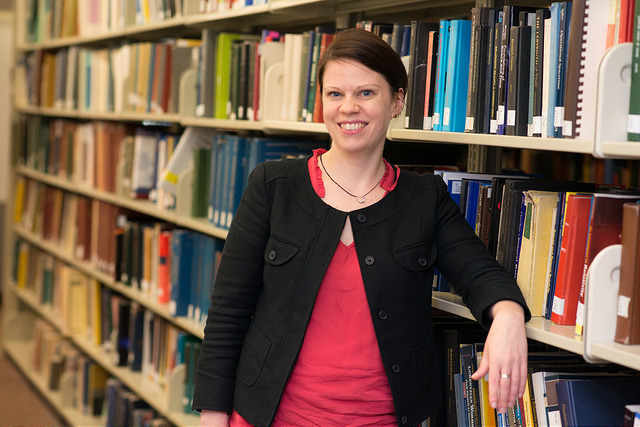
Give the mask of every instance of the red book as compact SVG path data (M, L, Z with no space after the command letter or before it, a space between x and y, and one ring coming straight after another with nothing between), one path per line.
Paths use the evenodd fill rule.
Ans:
M171 275L170 268L171 263L170 260L170 252L171 230L164 230L159 234L158 245L158 253L159 259L157 277L158 303L169 303L171 294L171 286L170 279Z
M592 195L584 195L572 194L567 196L567 203L564 223L562 232L561 247L558 263L557 275L550 319L553 323L560 325L575 325L577 307L581 284L586 248Z
M608 246L621 243L622 215L622 211L624 203L640 200L640 196L634 196L619 194L601 193L597 193L593 195L589 227L581 287L576 318L576 334L582 335L584 323L584 298L587 272L588 268L595 257L600 251Z

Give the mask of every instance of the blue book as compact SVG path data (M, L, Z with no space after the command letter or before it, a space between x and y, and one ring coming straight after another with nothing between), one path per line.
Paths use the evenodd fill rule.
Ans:
M555 109L557 104L558 94L558 88L555 82L557 82L559 69L558 65L559 61L559 44L560 22L560 16L562 5L560 2L553 2L550 7L550 36L551 40L549 53L544 55L549 62L549 81L548 104L546 127L543 131L543 136L553 137L555 132L554 125L554 121Z
M607 376L597 378L568 380L557 382L556 387L557 397L563 424L561 425L580 426L623 426L625 405L640 402L640 376Z
M189 303L191 299L193 276L193 263L195 243L195 232L183 229L177 229L173 231L171 242L171 296L169 304L169 313L173 316L180 317L184 317L188 316Z
M216 162L213 168L215 175L213 182L210 211L212 212L210 220L216 227L220 225L222 194L224 184L225 156L225 148L227 140L225 135L216 135L214 143L216 147L213 151L215 152L215 159L212 158L212 162Z
M440 24L438 46L438 57L436 67L436 76L434 102L433 129L435 131L442 131L442 124L444 104L447 63L447 58L449 49L450 31L450 20L441 20Z
M209 189L208 201L207 218L209 222L214 222L214 213L216 198L216 192L217 188L216 185L219 179L217 174L218 168L217 160L218 152L218 146L219 148L218 139L219 135L213 135L213 141L211 145L210 171L209 182L208 191Z
M190 297L188 303L187 316L194 321L199 321L200 317L201 301L203 290L202 286L203 282L203 277L204 265L207 261L204 256L204 240L208 237L203 234L194 232L194 250L192 260L192 279L190 283L191 287Z
M558 40L558 77L556 81L556 92L557 90L556 106L554 112L554 137L559 138L563 138L564 112L564 102L566 82L568 55L569 40L571 16L571 2L562 2L560 8L560 18Z
M491 185L491 181L479 180L468 180L467 185L466 201L465 210L465 218L474 230L476 229L477 216L478 208L478 200L480 188L482 186Z
M442 130L453 132L464 132L466 117L466 105L468 97L468 87L470 58L471 28L471 21L467 20L452 20L451 22L449 51L447 57L447 66L442 123Z
M230 139L229 156L228 160L229 168L226 185L227 197L225 204L224 220L221 227L228 229L234 216L240 202L244 188L244 179L246 175L247 161L247 151L248 139L241 136L235 135Z

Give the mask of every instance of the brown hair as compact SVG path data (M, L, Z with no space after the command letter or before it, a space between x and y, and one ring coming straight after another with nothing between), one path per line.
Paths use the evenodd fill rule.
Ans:
M388 43L378 36L366 30L357 28L352 28L338 32L333 41L322 55L318 64L318 80L321 91L323 87L323 79L324 71L328 62L336 60L353 60L382 75L389 84L393 92L397 92L401 89L406 93L408 81L406 70L399 56Z

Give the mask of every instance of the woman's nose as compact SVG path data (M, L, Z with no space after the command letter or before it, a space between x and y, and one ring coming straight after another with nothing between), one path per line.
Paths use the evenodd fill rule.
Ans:
M354 97L349 96L345 97L340 107L341 112L350 113L356 112L359 111L359 105L356 98Z

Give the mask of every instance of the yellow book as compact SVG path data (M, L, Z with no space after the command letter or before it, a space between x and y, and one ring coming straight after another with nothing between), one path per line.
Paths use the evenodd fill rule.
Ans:
M25 195L25 186L26 188L25 178L22 176L18 176L16 180L14 195L13 216L13 222L16 224L20 224L22 221L22 215L24 207Z
M18 289L25 289L27 286L27 282L29 259L29 254L30 252L28 243L24 241L20 241L18 244L17 264L16 273L16 284Z
M480 398L481 424L482 427L496 427L496 416L495 409L491 407L489 399L488 384L488 374L478 381ZM482 360L483 352L481 351L476 351L477 366L479 366Z
M91 307L90 334L91 342L97 346L102 345L102 318L101 295L101 284L93 277L89 282L89 294Z

